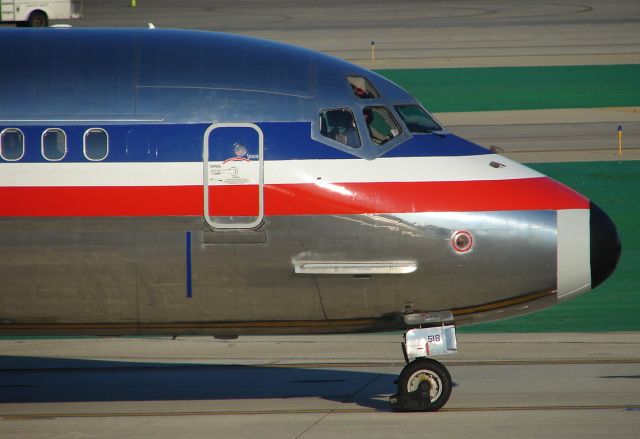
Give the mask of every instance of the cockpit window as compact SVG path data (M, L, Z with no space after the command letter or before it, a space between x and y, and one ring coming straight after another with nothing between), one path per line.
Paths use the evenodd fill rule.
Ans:
M378 98L379 94L375 88L368 79L360 76L347 76L347 79L352 89L354 94L359 98L364 99L371 99Z
M411 133L431 133L435 131L441 131L442 127L436 122L420 107L416 105L397 105L395 108Z
M376 145L381 145L387 142L393 138L399 135L401 131L399 126L387 108L383 107L366 107L363 111L364 116L371 139Z
M361 144L353 113L348 109L335 109L320 112L321 126L321 134L325 137L354 148L359 148Z

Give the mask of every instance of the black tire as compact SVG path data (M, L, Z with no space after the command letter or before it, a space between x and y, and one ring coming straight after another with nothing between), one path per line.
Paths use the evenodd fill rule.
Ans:
M30 15L26 24L30 27L48 27L48 18L46 14L42 11L33 11Z
M425 411L437 411L445 405L451 395L452 385L451 377L445 366L435 360L423 358L412 361L405 366L400 375L398 382L398 390L399 394L407 394L417 390L421 381L429 381L429 391L431 399L431 403Z

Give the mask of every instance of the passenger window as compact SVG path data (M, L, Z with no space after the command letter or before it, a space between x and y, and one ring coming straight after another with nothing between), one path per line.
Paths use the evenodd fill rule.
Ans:
M416 105L400 105L395 107L398 113L411 133L431 133L435 131L441 131L442 127L436 122L420 107Z
M387 108L383 107L366 107L363 111L364 116L371 139L376 145L382 145L400 134L401 130L397 123Z
M47 129L42 136L42 154L44 158L50 161L59 161L65 157L67 150L66 134L60 129Z
M0 133L0 157L7 161L15 161L20 160L23 156L25 151L24 136L21 130L14 128L7 128Z
M343 144L357 149L361 144L360 139L353 114L349 109L336 109L334 110L321 111L320 116L321 127L320 131L323 136Z
M347 76L347 79L351 87L353 92L358 98L365 99L371 99L378 98L379 94L375 88L368 79L360 76Z
M85 132L84 139L84 154L87 159L91 161L99 161L104 159L108 154L108 135L103 129L97 128L91 128Z

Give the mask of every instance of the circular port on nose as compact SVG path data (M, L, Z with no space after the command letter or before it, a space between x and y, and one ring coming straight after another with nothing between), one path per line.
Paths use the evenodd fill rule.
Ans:
M456 231L453 235L451 239L452 245L455 251L459 253L465 253L471 250L473 243L473 238L470 232L464 231Z

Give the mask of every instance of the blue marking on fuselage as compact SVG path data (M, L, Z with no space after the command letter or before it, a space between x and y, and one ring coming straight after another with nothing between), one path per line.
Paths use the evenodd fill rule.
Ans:
M187 231L185 234L185 241L186 263L186 298L192 298L192 262L191 239L191 232Z
M413 137L382 155L382 157L414 157L437 156L460 156L490 154L493 152L478 145L464 139L453 134L440 135L432 134L414 134Z
M83 135L88 128L102 128L107 131L109 138L109 153L104 162L118 163L127 162L195 162L202 161L203 135L209 124L107 124L93 123L84 125L66 125L53 123L49 125L8 125L0 126L0 131L5 128L18 128L23 131L25 138L25 154L18 162L37 163L44 163L48 161L42 156L40 143L42 134L47 128L59 128L65 131L67 138L67 153L62 161L71 163L88 162L83 152ZM307 122L266 122L257 124L264 133L264 155L266 160L357 159L357 156L317 141L311 138L311 124ZM417 134L384 154L383 157L459 156L488 154L490 151L452 134L441 136L433 134ZM223 160L229 158L228 151L220 149L210 156L210 160ZM0 158L0 163L6 162Z

